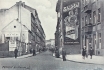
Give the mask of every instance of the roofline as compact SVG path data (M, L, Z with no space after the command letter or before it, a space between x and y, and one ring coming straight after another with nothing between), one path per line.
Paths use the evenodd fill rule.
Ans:
M15 4L9 8L4 8L6 9L2 8L0 10L8 10L12 8L18 4Z
M2 31L10 24L14 21L18 19L15 19L10 22L3 28L2 28L1 32Z

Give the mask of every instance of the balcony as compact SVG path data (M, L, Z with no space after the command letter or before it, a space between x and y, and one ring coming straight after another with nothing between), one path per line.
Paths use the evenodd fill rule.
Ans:
M87 5L84 7L84 12L87 13L91 13L92 9L91 11L91 6Z
M86 3L84 8L84 12L87 13L91 13L91 9L92 11L91 7L92 3L91 5L91 0L90 0L87 2Z
M92 32L93 25L90 23L88 24L86 24L85 27L85 33L87 34L91 34Z

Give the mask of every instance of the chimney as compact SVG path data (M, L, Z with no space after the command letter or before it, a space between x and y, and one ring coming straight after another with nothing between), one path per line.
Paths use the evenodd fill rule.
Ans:
M23 2L22 4L23 8L25 6L25 2Z
M22 1L19 1L18 4L19 9L18 10L18 21L21 22L21 11Z

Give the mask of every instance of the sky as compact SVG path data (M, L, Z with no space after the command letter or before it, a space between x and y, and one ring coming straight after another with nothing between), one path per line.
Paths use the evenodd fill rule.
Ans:
M46 40L53 39L55 38L55 35L54 34L56 30L57 20L57 15L56 10L55 12L57 0L21 0L23 2L25 2L25 4L37 10L39 18L41 22L41 24L44 30L46 36ZM15 4L17 4L15 3L20 1L20 0L0 0L0 9L7 8L9 8Z

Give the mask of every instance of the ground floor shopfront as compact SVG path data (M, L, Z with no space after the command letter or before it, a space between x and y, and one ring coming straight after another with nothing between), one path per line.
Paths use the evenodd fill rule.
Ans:
M101 24L95 26L94 27L93 25L91 33L86 33L86 30L83 34L82 32L82 42L81 47L86 46L87 52L89 55L89 51L90 47L92 47L94 51L94 55L104 55L104 48L103 44L104 46L103 42L104 40L103 36L104 32L103 34L104 30L101 28Z

